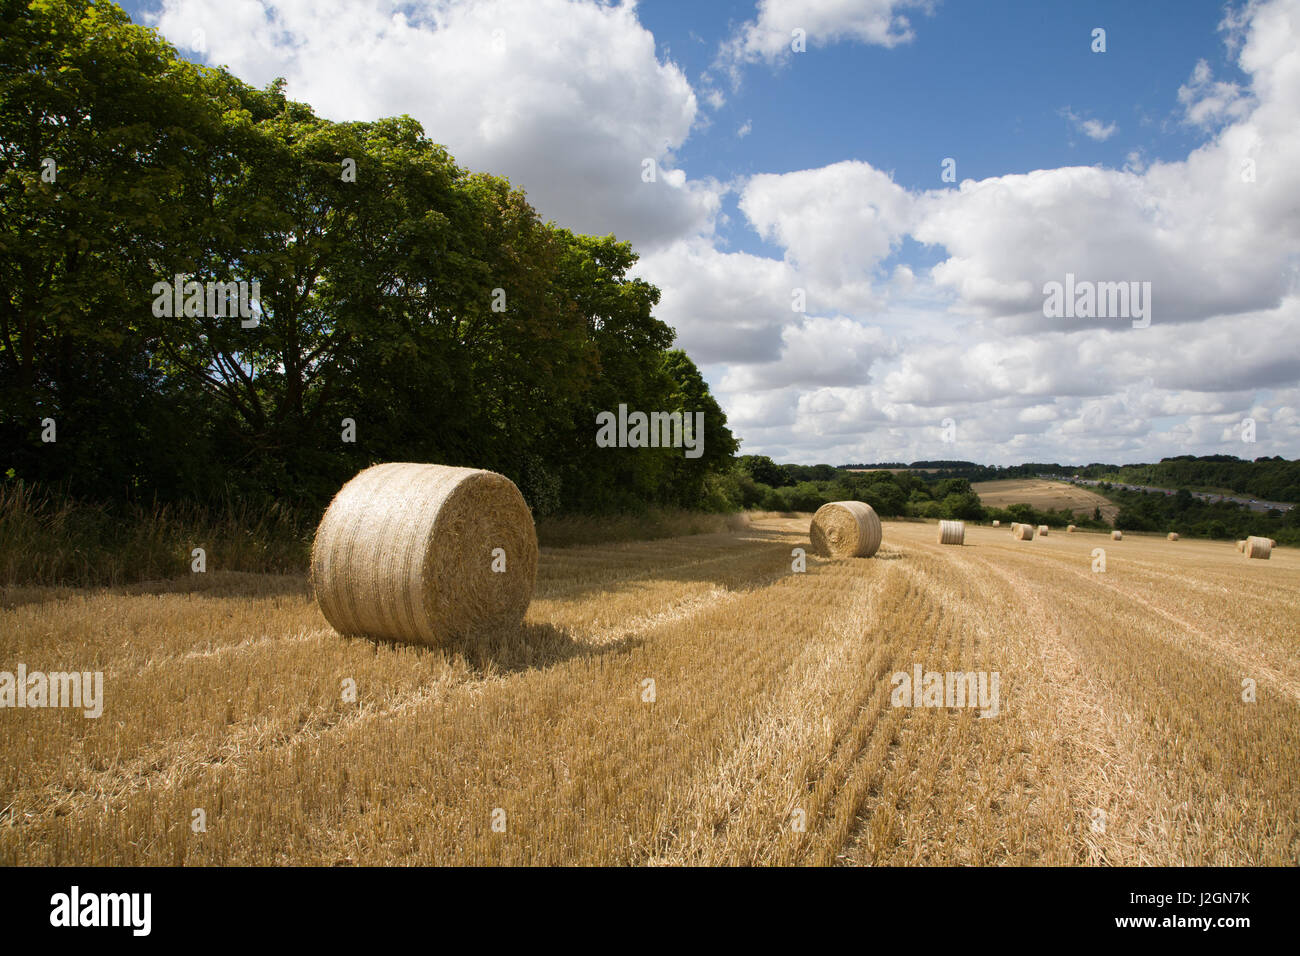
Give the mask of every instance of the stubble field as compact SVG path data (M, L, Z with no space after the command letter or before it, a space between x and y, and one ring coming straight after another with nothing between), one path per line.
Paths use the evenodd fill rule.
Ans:
M1092 516L1095 508L1100 508L1103 519L1113 524L1120 508L1101 494L1065 482L1042 479L1002 479L993 481L972 483L972 488L986 507L1003 508L1022 502L1040 510L1054 510L1069 509L1077 515Z
M304 577L210 573L164 585L94 590L21 589L0 594L1 669L104 671L103 717L56 709L0 710L0 864L1290 864L1300 857L1300 556L1284 547L1268 561L1246 561L1230 544L1060 533L1022 543L1002 529L967 527L965 547L938 547L933 524L889 522L876 559L808 560L806 573L791 572L791 549L807 545L807 519L766 518L733 533L543 551L536 598L521 631L442 651L340 637L320 618ZM924 670L999 673L999 715L982 719L974 708L892 706L892 674ZM1093 572L1093 548L1106 549L1106 572ZM1245 679L1256 684L1256 701L1242 701Z

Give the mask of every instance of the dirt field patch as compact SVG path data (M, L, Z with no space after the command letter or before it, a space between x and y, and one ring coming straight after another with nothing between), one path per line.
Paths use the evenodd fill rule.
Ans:
M1023 503L1042 510L1057 510L1068 508L1076 514L1091 516L1095 508L1100 507L1103 519L1113 522L1120 508L1099 493L1066 483L1042 479L1008 479L995 481L974 483L972 487L986 506L1004 508L1011 505Z

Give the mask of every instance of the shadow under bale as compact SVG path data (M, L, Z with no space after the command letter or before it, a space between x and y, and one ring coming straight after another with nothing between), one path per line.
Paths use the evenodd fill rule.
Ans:
M576 658L593 658L628 650L644 644L643 638L631 636L600 644L592 644L575 639L569 631L550 624L526 622L520 625L481 631L469 635L450 638L440 646L407 643L387 638L374 638L363 635L345 635L348 639L365 641L378 648L407 649L422 653L461 657L475 675L505 674L551 667Z

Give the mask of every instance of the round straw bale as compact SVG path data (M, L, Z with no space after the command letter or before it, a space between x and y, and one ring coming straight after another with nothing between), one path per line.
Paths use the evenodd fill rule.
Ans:
M857 501L840 501L828 503L820 507L813 517L810 529L810 538L814 553L835 558L854 557L871 557L876 553L882 541L882 527L878 516L870 505Z
M1244 538L1236 541L1236 549L1240 552L1244 552L1246 542Z
M1047 536L1049 533L1049 526L1044 524L1040 524L1037 528L1037 534L1040 536Z
M1167 536L1167 540L1172 541L1176 541L1180 539L1180 535L1175 532L1170 532Z
M1272 548L1276 548L1277 544L1275 540L1276 539L1269 539L1270 547Z
M1013 529L1013 536L1018 540L1033 540L1035 531L1034 526L1022 523L1017 523Z
M1245 540L1244 552L1247 558L1270 559L1272 548L1271 539L1260 536L1250 536Z
M385 463L366 468L344 485L329 505L316 532L311 555L311 580L322 614L339 633L433 645L483 629L492 629L521 621L532 597L538 561L538 545L531 513L516 485L504 476L483 470L414 463Z
M964 522L956 520L941 520L939 524L938 543L946 545L962 545L964 541Z
M1000 520L996 519L995 518L992 522L992 527L1000 527Z
M1067 533L1075 533L1077 530L1077 526L1073 524L1069 524L1066 529Z
M1119 530L1113 530L1111 533L1111 540L1119 541L1123 539L1123 532Z

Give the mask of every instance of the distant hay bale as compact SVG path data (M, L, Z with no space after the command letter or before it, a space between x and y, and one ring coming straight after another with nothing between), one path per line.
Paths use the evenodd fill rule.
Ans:
M1000 520L996 519L995 518L992 522L992 527L1000 527Z
M1246 542L1244 538L1236 541L1236 549L1240 552L1244 552Z
M365 469L345 484L329 505L316 532L311 555L311 582L325 619L340 633L431 645L521 621L531 600L537 571L538 547L532 515L517 487L508 478L490 471L414 463L384 463Z
M1049 533L1049 526L1044 524L1040 524L1037 528L1037 534L1040 536L1047 536Z
M1272 548L1276 548L1277 544L1275 540L1276 539L1269 539L1270 547Z
M871 506L859 501L840 501L828 503L820 507L813 517L810 529L810 539L814 553L835 558L856 557L871 557L877 552L882 540L882 527L878 516Z
M1075 533L1077 530L1077 526L1073 524L1069 524L1071 525L1067 525L1066 532L1069 533Z
M1117 541L1121 541L1123 538L1123 532L1119 530L1113 530L1111 533L1111 539Z
M938 543L944 545L962 545L964 541L964 522L956 520L941 520L939 524Z
M1034 526L1028 524L1018 523L1013 528L1013 536L1018 540L1032 540L1034 537Z
M1180 539L1180 535L1175 532L1170 532L1167 536L1167 540L1172 541L1176 541Z
M1270 559L1272 546L1272 539L1260 536L1250 536L1245 540L1244 552L1247 558L1258 559Z

